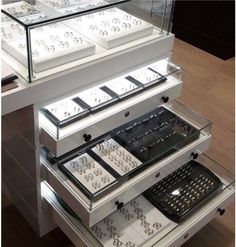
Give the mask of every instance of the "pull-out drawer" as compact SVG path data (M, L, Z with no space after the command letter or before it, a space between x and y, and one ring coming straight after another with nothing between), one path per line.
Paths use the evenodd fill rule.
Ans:
M44 146L57 157L66 153L89 141L94 139L102 134L136 118L154 109L158 106L174 99L180 95L182 86L182 81L180 80L181 70L179 67L165 60L162 60L149 65L134 71L115 79L101 83L100 85L78 93L68 98L53 103L42 108L39 113L40 133L40 143ZM70 113L67 112L70 107Z
M178 113L177 128L183 128L187 131L183 134L192 133L192 129L184 128L188 125L183 124L182 120L194 126L198 131L198 135L194 134L185 139L171 148L165 144L162 146L155 146L155 150L154 155L160 148L162 156L165 151L169 151L164 155L155 160L152 155L153 162L149 164L144 162L129 173L116 177L116 183L100 189L100 193L95 199L95 195L86 193L94 180L90 182L89 177L85 178L87 173L79 175L81 171L74 167L74 160L82 159L85 154L96 159L97 165L94 167L102 167L99 169L105 169L115 176L110 170L116 169L115 165L109 167L111 160L106 160L105 165L103 162L105 156L99 156L103 154L96 153L96 155L92 152L95 148L89 148L80 150L76 153L71 153L62 157L62 163L58 158L56 163L51 162L43 156L41 158L43 173L43 177L62 199L66 201L71 208L75 211L87 226L92 226L137 196L173 171L194 158L197 158L198 154L207 150L211 136L209 133L210 122L177 102L173 102L172 104L165 107L168 113ZM146 114L144 118L146 125L140 128L147 128L146 119ZM113 132L121 132L119 128ZM162 106L157 112L163 111ZM169 144L173 145L173 138ZM94 147L98 147L95 141ZM172 120L171 122L171 128L173 128ZM87 184L84 179L88 179ZM151 112L151 116L155 115ZM99 178L95 177L96 181ZM160 121L158 119L153 121ZM74 171L71 170L73 166ZM82 166L86 165L81 163Z
M123 128L127 129L126 125L113 131L115 133L127 133L124 135L117 135L103 142L103 137L94 143L88 145L59 159L54 158L50 161L47 156L42 153L41 160L43 173L43 177L62 199L71 207L87 226L92 226L140 194L160 180L192 159L196 159L198 155L208 149L211 136L209 130L211 125L208 120L177 102L173 102L165 107L159 107L156 111L156 118L147 118L147 116L154 116L153 112L149 113L138 119L139 122L144 121L138 128L135 127L134 132L122 132ZM152 145L148 152L141 152L139 147L135 152L133 142L131 147L125 145L125 139L121 140L124 136L127 140L127 134L136 136L136 132L141 133L153 128L158 123L162 126L160 122L161 118L165 123L162 128L152 132L150 137L144 136L144 142L142 145L146 146L153 143L153 139L156 135L158 140L163 140L155 146ZM99 153L98 147L110 144L114 141L120 150L107 151ZM129 172L118 174L121 168L129 166ZM167 127L167 115L171 120L175 119L175 125L172 120ZM136 168L131 168L132 160L136 160ZM109 183L103 179L106 173L109 177ZM160 132L169 137L166 139L159 136ZM133 158L131 161L124 162L128 156ZM122 164L115 162L122 159ZM170 136L174 129L175 135ZM133 126L133 121L127 124ZM97 174L99 169L102 174ZM132 139L128 135L128 140ZM132 151L128 151L132 146ZM182 133L183 136L178 135ZM121 158L117 159L119 155Z
M215 217L218 215L223 215L225 209L229 203L233 201L234 195L234 177L233 175L207 156L201 155L197 160L213 172L222 181L222 188L219 190L199 207L181 223L176 223L172 221L168 221L161 216L161 220L167 225L162 230L155 233L148 239L137 246L146 246L144 247L155 246L162 247L171 246L175 247L180 246ZM112 215L106 218L97 225L91 228L87 228L75 214L69 210L65 210L65 203L63 207L60 200L59 202L53 191L48 184L43 182L42 185L42 195L45 199L45 209L47 214L52 216L55 222L71 240L76 246L86 246L90 247L94 246L110 246L102 243L106 243L99 239L100 233L96 232L96 229L103 229L102 224L110 224L108 219L115 219ZM115 236L122 236L127 239L132 240L133 228L126 225L125 229L122 230L122 234ZM134 236L137 236L136 240L143 235L142 228L141 226L140 232L136 232ZM139 200L145 201L144 197L140 196L134 200L139 201L139 205L143 203ZM143 214L148 221L148 216L143 210ZM121 219L117 219L118 220L117 224L123 224ZM110 242L109 237L105 237L108 244ZM157 212L154 206L150 211ZM112 236L114 235L110 234L111 241L113 241Z
M44 174L43 179L47 181L50 186L58 193L62 199L66 201L71 208L77 213L86 226L92 226L110 214L116 211L119 203L125 204L142 193L144 191L169 174L184 164L193 159L192 154L195 153L201 153L207 150L209 146L211 135L201 135L199 139L188 145L184 148L158 162L126 182L99 200L93 203L86 198L79 188L74 185L58 168L56 165L51 165L42 158L41 160L43 172Z

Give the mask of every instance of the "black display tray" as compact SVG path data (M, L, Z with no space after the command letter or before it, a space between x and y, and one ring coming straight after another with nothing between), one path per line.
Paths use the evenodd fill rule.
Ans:
M114 139L121 145L125 148L140 160L144 163L151 164L159 160L191 142L199 137L200 131L170 111L162 106L157 109L149 113L114 130L115 135Z
M208 169L201 164L195 161L191 161L186 164L172 173L162 180L143 193L144 196L165 215L170 219L178 223L182 222L185 219L210 198L221 189L222 185L223 185L220 179L213 173ZM210 189L206 189L208 185Z

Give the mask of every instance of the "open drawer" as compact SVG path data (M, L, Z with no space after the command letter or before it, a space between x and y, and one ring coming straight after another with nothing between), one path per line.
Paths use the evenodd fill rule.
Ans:
M180 78L182 69L165 59L164 59L114 79L104 82L97 86L78 93L66 98L42 107L39 112L40 134L40 141L42 145L49 149L51 153L58 157L99 136L110 130L134 119L154 109L158 106L174 99L180 95L182 84Z
M95 153L94 149L102 142L99 140L94 143L84 147L75 152L70 153L60 159L53 158L51 162L46 156L41 155L41 161L43 173L42 179L46 181L56 192L75 212L88 227L92 226L125 204L139 195L147 189L178 168L189 161L196 158L201 153L208 149L211 136L209 132L211 125L209 121L177 102L174 102L170 105L157 108L158 113L164 109L170 113L178 112L177 127L185 129L184 135L187 137L173 145L174 138L170 143L174 146L166 148L168 139L162 143L167 143L163 146L157 146L162 152L155 156L148 156L150 163L145 161L146 156L139 156L140 162L139 166L127 173L120 175L117 170L114 172L115 167L111 161L109 162L103 154ZM92 182L88 183L84 179L88 173L86 173L82 179L80 176L80 171L78 167L73 171L71 170L74 166L75 159L82 159L85 154L96 161L96 166L99 165L100 169L113 175L114 180L107 186L102 188L96 193L87 193ZM198 132L194 132L186 127L183 121L195 127ZM133 149L129 155L133 157L137 160L138 155ZM120 132L122 126L112 132L116 133ZM146 114L143 117L146 125ZM189 130L193 134L187 135ZM129 153L128 149L121 149ZM151 116L156 115L151 112ZM171 126L177 126L172 124Z
M42 196L45 200L46 208L45 206L46 213L52 215L55 222L76 246L102 246L108 246L115 241L126 243L130 241L127 246L143 246L147 247L154 246L162 247L171 246L175 247L180 246L215 217L223 214L228 204L233 201L234 195L234 176L228 171L206 155L200 155L196 161L202 164L219 178L222 184L221 188L198 207L181 223L176 223L168 219L141 195L136 198L123 208L129 210L136 207L137 202L140 209L143 205L142 217L144 217L151 227L157 227L150 221L155 220L162 223L157 230L146 236L141 220L137 215L137 219L131 220L132 224L129 224L129 220L126 216L125 210L120 209L91 228L87 228L82 222L80 218L63 202L59 200L55 193L47 183L42 182L41 186L42 192ZM138 226L135 224L139 221ZM107 231L111 233L107 235Z

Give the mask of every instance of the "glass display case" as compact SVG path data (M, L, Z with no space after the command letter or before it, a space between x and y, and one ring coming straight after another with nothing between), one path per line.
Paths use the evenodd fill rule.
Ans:
M3 57L5 62L11 66L17 73L30 82L44 78L90 62L102 57L106 57L112 54L126 50L129 47L134 47L144 42L158 39L169 33L170 25L170 18L166 18L166 8L163 8L158 27L151 24L151 14L154 7L150 4L145 5L145 16L139 19L139 7L144 8L143 4L139 5L136 1L128 0L109 0L105 1L101 0L92 1L84 0L66 0L62 1L48 0L38 0L34 1L16 1L13 3L4 4L2 8L2 28L1 26Z
M4 63L12 67L19 77L19 88L3 95L6 117L3 118L5 136L4 145L4 170L7 184L14 189L17 195L16 205L35 230L42 236L51 231L53 226L59 226L76 246L102 246L151 247L181 246L186 240L186 234L191 236L224 209L233 197L234 191L234 177L216 162L202 153L208 149L211 138L211 122L203 116L175 100L182 93L181 67L173 63L171 59L174 37L170 32L174 0L45 0L5 1L2 8L2 52ZM12 172L12 163L17 168L17 172ZM25 181L22 186L17 185Z

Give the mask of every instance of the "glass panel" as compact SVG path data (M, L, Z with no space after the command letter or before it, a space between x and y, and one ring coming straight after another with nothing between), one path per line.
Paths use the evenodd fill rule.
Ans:
M81 92L64 99L48 105L41 109L40 118L40 125L44 128L52 135L56 138L59 139L76 132L81 125L75 126L75 129L70 129L70 132L66 131L66 127L74 123L74 122L82 120L91 115L102 110L107 107L111 107L111 106L145 91L151 87L157 87L161 84L166 82L167 78L171 76L179 78L181 73L181 68L173 64L166 59L156 62L139 69L126 74L117 78L101 83L100 85Z
M4 56L4 61L8 64L12 64L14 63L21 75L22 74L23 74L25 79L28 80L28 71L26 66L28 61L27 60L27 51L26 32L24 26L23 26L18 22L12 19L6 15L2 13L1 14L1 19L2 23L1 27L1 31L2 53L2 59Z
M146 41L157 39L168 33L164 30L166 19L163 13L161 23L153 20L155 5L126 0L121 1L85 0L37 0L35 1L16 1L13 3L6 2L3 6L2 11L9 19L14 20L19 24L23 26L26 31L26 38L22 39L18 42L15 42L15 37L10 43L13 49L3 48L11 57L12 61L7 61L8 64L27 80L31 82L48 76L94 60L101 56L105 56L122 51L128 47L137 45L137 40L141 44ZM29 55L25 54L22 59L18 59L21 52L17 46L20 41L22 44L27 46ZM21 70L15 60L15 59L21 63ZM164 8L165 12L168 9Z
M198 114L200 124L195 126L191 125L191 121L186 121L181 115L177 115L164 105L157 108L157 109L115 129L73 151L68 155L63 155L57 159L59 169L93 202L103 197L116 187L139 173L151 165L188 144L199 138L203 131L207 132L210 125L210 121L204 120L206 131L203 125L203 121ZM180 109L182 106L177 102L171 105L177 105ZM189 110L185 108L186 112L190 114ZM196 119L195 113L191 113Z
M173 102L166 104L166 106L169 110L174 112L175 114L179 116L186 121L190 122L193 126L204 133L210 133L210 131L212 123L206 118L193 109L189 107L184 105L177 101L173 101Z
M229 186L234 185L235 177L235 175L230 171L225 168L225 167L218 163L206 154L203 154L198 157L197 161L202 164L217 176L219 177L224 184L223 183L223 187L224 189Z

